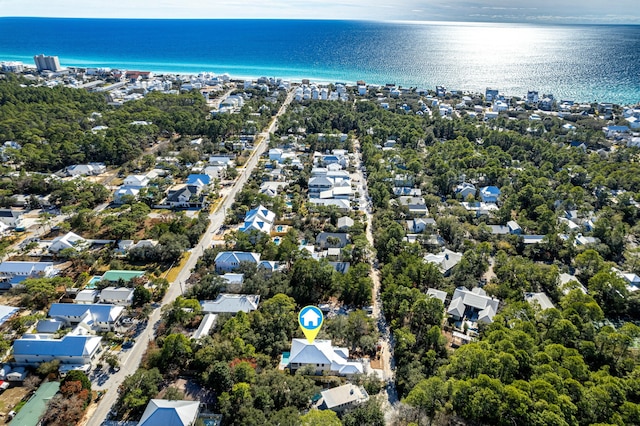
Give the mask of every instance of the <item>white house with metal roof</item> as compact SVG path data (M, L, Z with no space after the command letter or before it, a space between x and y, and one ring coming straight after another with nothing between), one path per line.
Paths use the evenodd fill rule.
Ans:
M349 352L348 348L333 347L330 340L324 340L316 339L313 343L309 343L307 339L293 338L288 362L285 366L293 372L302 367L309 365L314 366L316 374L329 373L344 376L350 376L354 374L362 374L365 368L361 362L349 360Z
M219 294L215 300L202 301L201 304L203 313L214 313L218 314L223 313L232 313L234 314L242 311L246 313L256 310L258 307L260 296L258 295L236 294Z
M234 251L219 252L214 261L215 265L215 269L217 273L231 272L238 268L241 263L245 262L257 265L260 263L260 254L258 253Z
M71 324L84 324L86 327L96 331L113 331L116 323L124 311L124 307L110 304L80 304L58 303L53 303L50 308L48 316L52 318L61 320Z
M50 277L55 275L56 271L52 262L39 262L17 261L7 261L0 263L0 278L12 278L16 276L31 277Z
M52 253L58 253L63 250L69 248L74 249L78 251L87 243L86 239L72 232L68 232L67 234L57 237L52 241L49 247L49 251Z
M356 407L368 401L369 400L369 396L363 386L359 386L350 383L330 389L321 392L321 398L316 405L320 409L328 409L339 413Z
M134 289L125 287L106 287L100 292L99 299L99 303L111 304L123 306L130 306L133 301Z
M542 292L535 293L531 292L527 292L524 296L525 301L535 306L536 304L542 310L551 309L556 307L554 305L546 294Z

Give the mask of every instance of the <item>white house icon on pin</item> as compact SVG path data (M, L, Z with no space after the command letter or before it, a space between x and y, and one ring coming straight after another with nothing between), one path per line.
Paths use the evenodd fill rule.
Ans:
M316 312L312 309L309 309L301 316L303 324L304 327L313 328L318 327L320 323L321 316Z

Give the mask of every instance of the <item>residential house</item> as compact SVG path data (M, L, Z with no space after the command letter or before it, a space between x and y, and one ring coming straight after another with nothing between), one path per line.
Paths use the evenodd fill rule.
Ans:
M100 281L107 281L113 283L122 283L126 284L133 279L140 278L144 277L144 271L117 270L111 270L106 272L100 277Z
M463 200L470 196L474 197L476 193L476 188L473 184L465 182L463 182L455 187L454 191L457 197L459 194Z
M73 177L76 176L89 176L103 174L106 170L106 166L102 163L90 163L88 164L74 165L66 167L66 174Z
M14 278L15 276L29 278L44 277L50 277L56 274L56 270L54 267L52 262L39 262L17 261L6 261L1 263L0 264L0 278Z
M344 233L338 233L320 232L316 238L316 245L322 249L333 248L344 248L349 242L349 238L348 234Z
M258 295L236 294L219 294L217 298L214 300L201 301L202 311L206 313L213 313L217 314L226 313L230 313L234 314L242 311L246 313L256 310L258 307L260 296Z
M476 202L461 202L461 205L468 211L475 212L477 218L484 215L490 215L491 213L499 210L498 206L494 203Z
M186 401L155 399L151 399L147 405L145 410L137 426L195 426L200 410L200 401Z
M114 331L116 323L124 311L124 307L108 304L80 304L58 303L53 303L50 308L48 314L49 317L63 321L71 325L83 324L86 329L97 331Z
M281 159L283 154L283 150L279 148L273 148L268 151L268 156L270 161L273 161L280 162Z
M423 194L422 193L421 189L417 188L405 187L393 187L392 191L395 196L406 196L419 197Z
M125 187L130 187L141 188L147 186L149 182L149 178L145 175L128 175L124 180L122 186Z
M603 127L602 129L604 133L607 138L613 138L629 132L630 130L628 126L611 125L609 126Z
M398 204L404 207L407 207L410 215L417 216L427 216L429 212L425 201L423 197L402 196L397 198Z
M446 312L456 320L461 320L465 319L473 322L489 324L493 322L493 318L497 312L499 304L499 300L494 298L489 297L483 289L477 287L470 291L464 287L458 287L454 292L451 302Z
M111 304L122 306L130 306L133 301L134 289L132 288L122 287L118 288L114 287L106 287L100 292L99 299L100 303Z
M68 232L68 233L62 236L56 237L51 243L48 250L52 253L58 253L65 249L73 249L79 251L84 247L87 242L87 240L80 236L72 232Z
M99 352L102 337L87 335L78 335L68 334L60 339L56 339L51 336L27 334L21 338L14 341L13 348L13 356L17 364L23 364L32 365L57 360L64 364L86 365L91 363Z
M527 292L524 296L525 301L535 306L537 305L541 310L552 309L556 307L554 305L546 294L542 292L537 293Z
M324 191L330 190L335 186L335 181L329 178L325 175L320 175L318 176L313 176L309 179L308 184L308 190L310 198L315 198L319 197L320 193Z
M100 291L93 289L86 289L78 292L74 300L74 303L79 304L95 304L100 294Z
M244 224L239 229L240 232L248 233L252 230L256 230L270 235L275 219L276 214L262 205L259 206L247 212L244 219Z
M333 206L339 211L343 213L348 213L351 209L351 204L349 200L341 199L335 199L331 198L327 199L314 198L310 198L308 203L311 205L328 207Z
M191 174L187 176L187 178L185 184L189 186L189 185L193 185L198 187L202 189L203 188L207 186L211 183L211 177L207 174Z
M338 413L355 408L369 400L369 396L363 386L359 386L350 383L330 389L321 392L321 398L316 405L320 409L326 409L334 411Z
M435 264L444 276L448 276L454 266L458 264L462 258L462 253L454 252L448 249L443 249L440 253L436 254L428 254L424 256L424 261Z
M341 231L345 232L349 230L354 224L354 220L352 219L348 216L342 216L344 217L340 217L337 221L337 228Z
M499 94L499 90L498 89L486 88L485 95L485 97L486 101L491 102L497 99L498 99Z
M501 193L500 189L495 186L488 186L480 188L480 197L482 202L487 203L497 203L499 197Z
M260 261L260 253L234 251L230 252L219 252L214 261L215 265L215 269L217 273L231 272L238 268L241 263L245 262L254 264L257 266Z
M285 352L282 363L284 367L288 367L292 373L302 367L309 365L315 368L315 374L321 374L325 373L346 376L364 373L364 367L362 363L354 361L349 361L349 352L348 348L333 347L330 340L315 339L312 344L306 339L293 338L291 348L287 361Z
M125 202L126 198L130 198L137 199L141 188L124 187L120 187L115 191L113 198L113 202L116 204L122 204Z
M172 208L202 208L204 203L204 196L201 194L203 186L199 186L196 184L179 184L181 185L176 185L170 188L167 194L166 204Z
M260 193L267 195L272 198L277 196L281 189L289 185L287 182L271 181L266 181L261 184L260 189Z
M240 273L228 273L221 275L221 278L226 281L226 291L237 292L241 291L244 280L244 274Z
M263 261L260 261L257 267L258 270L262 270L271 273L275 272L279 270L281 266L279 262L273 261L261 260Z
M6 209L0 209L0 222L9 227L13 228L17 227L20 223L22 219L23 212L22 210Z
M208 335L210 331L216 323L218 315L211 313L207 313L202 319L198 328L191 338L197 340Z
M235 157L227 156L210 156L208 161L210 165L217 166L221 166L225 168L228 167L233 167L234 162L233 161Z
M40 424L40 418L46 413L49 401L58 393L60 386L60 382L56 381L48 381L41 384L35 392L21 408L10 423L10 425L29 426L38 426Z
M437 299L441 301L444 305L446 300L447 294L445 291L439 290L432 288L428 288L428 289L426 294Z
M509 234L514 235L522 235L522 228L518 225L516 221L510 221L505 225L489 225L492 234L497 235L505 235Z
M409 232L414 233L421 233L425 231L429 226L433 227L437 226L436 225L435 219L431 218L414 218L406 222Z

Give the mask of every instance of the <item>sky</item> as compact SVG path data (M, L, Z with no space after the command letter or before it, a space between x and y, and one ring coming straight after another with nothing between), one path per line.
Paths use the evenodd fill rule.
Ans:
M469 21L492 22L569 23L608 24L640 24L640 0L616 0L612 1L598 0L112 0L106 1L88 0L0 0L0 16L139 18L208 18L212 19L243 18L328 19L345 19L395 21L401 20L418 21Z

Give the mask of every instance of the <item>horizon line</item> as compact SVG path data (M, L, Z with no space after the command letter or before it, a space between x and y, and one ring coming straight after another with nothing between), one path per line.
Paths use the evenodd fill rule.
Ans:
M109 17L87 16L78 17L70 16L0 16L0 19L34 19L61 20L65 19L82 20L102 20L106 21L129 20L163 21L317 21L350 22L389 23L394 24L423 25L427 24L432 25L473 24L508 24L529 25L552 26L558 25L567 26L640 26L640 22L569 22L560 20L556 21L520 20L503 20L499 21L483 20L427 20L393 19L388 20L378 19L357 19L310 17L311 18L291 17L251 17L247 18L241 17L181 17L177 18L169 17Z

